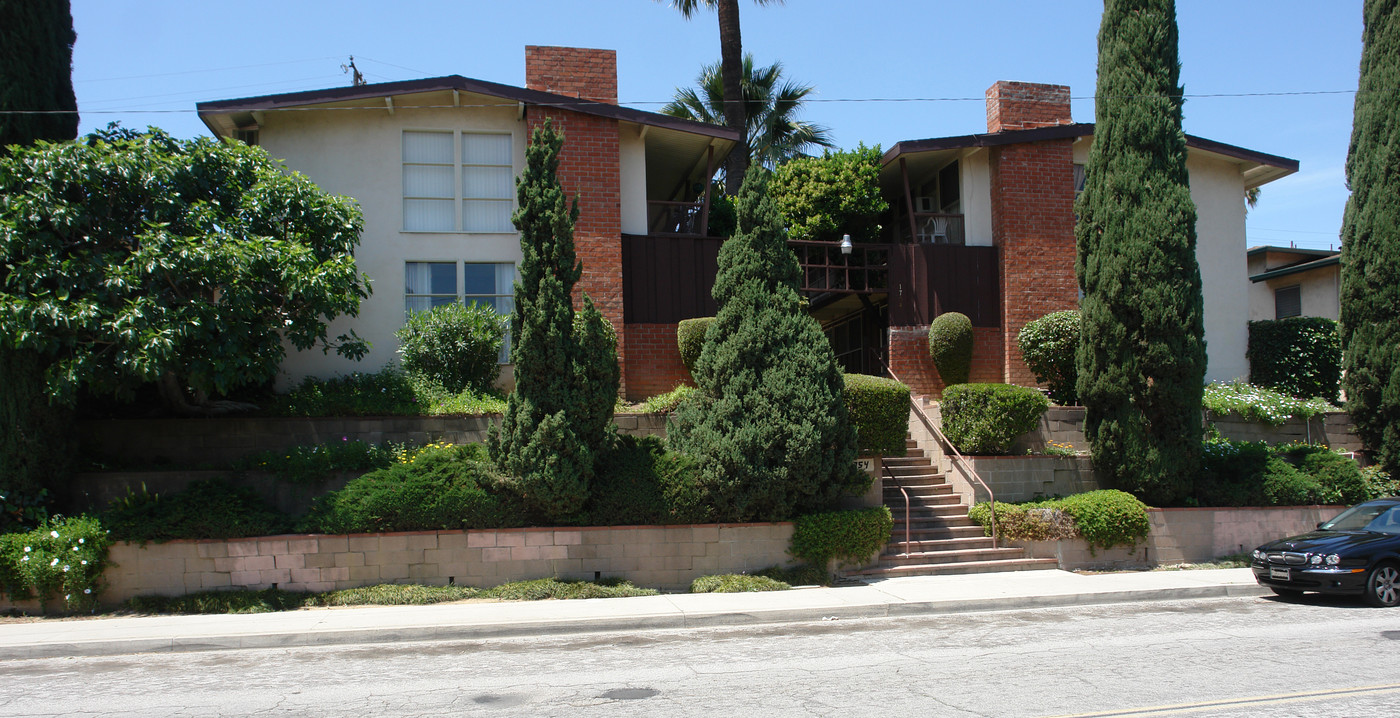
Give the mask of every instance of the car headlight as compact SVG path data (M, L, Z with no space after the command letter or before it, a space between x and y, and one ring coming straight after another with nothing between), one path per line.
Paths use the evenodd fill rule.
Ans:
M1333 554L1326 556L1325 561L1330 566L1334 566L1338 565L1341 561L1341 557L1337 554Z
M1323 563L1324 557L1319 554L1312 554L1309 558L1309 563L1313 565L1319 565Z
M1252 554L1253 559L1261 561L1265 560L1265 553L1259 549L1255 549Z

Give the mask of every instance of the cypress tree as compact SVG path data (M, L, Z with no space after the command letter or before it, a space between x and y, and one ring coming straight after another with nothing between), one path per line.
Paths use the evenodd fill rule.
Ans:
M77 136L78 116L71 80L72 48L75 38L68 0L0 0L0 152L5 146L43 141L61 142ZM43 387L51 362L38 352L15 350L0 330L0 374L7 386L0 394L0 493L13 505L36 500L43 489L59 495L73 456L70 407L53 402ZM54 114L9 114L18 111L61 111ZM0 283L10 268L0 265Z
M797 287L801 270L786 242L780 217L766 190L766 176L762 168L750 168L737 200L738 232L720 250L713 294L720 308L707 333L693 373L703 398L681 406L667 426L670 446L699 460L702 485L720 521L784 520L800 513L827 508L844 493L862 491L870 480L855 468L856 437L843 400L844 381L829 344L816 321L807 315Z
M533 507L555 520L577 513L587 498L598 449L605 446L619 381L613 328L585 296L583 311L576 314L571 305L572 288L583 272L574 250L573 229L579 213L577 199L569 203L558 178L559 154L565 138L547 121L534 131L526 156L526 168L517 183L518 208L512 219L521 235L522 255L511 322L515 390L509 397L502 422L488 437L489 452L500 468L515 478L517 489Z
M1392 476L1400 476L1400 315L1396 314L1400 303L1400 178L1395 173L1400 164L1400 18L1396 0L1367 0L1364 5L1364 30L1358 89L1354 103L1354 122L1346 168L1351 195L1346 206L1342 230L1341 322L1347 407L1365 443L1375 458Z
M1196 260L1195 209L1189 193L1174 2L1170 0L1106 0L1099 37L1096 123L1084 190L1077 202L1077 274L1084 297L1081 305L1082 329L1077 355L1079 396L1086 409L1086 435L1091 444L1097 470L1110 481L1152 503L1171 503L1189 492L1200 460L1202 391L1206 362L1200 273Z

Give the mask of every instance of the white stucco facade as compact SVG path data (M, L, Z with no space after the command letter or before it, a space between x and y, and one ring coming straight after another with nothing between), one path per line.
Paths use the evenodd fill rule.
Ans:
M964 216L965 244L972 246L994 246L992 223L991 200L991 182L989 161L990 153L985 149L980 148L968 152L959 160L961 192L960 202Z
M1208 360L1206 382L1248 378L1249 370L1246 358L1248 309L1248 281L1243 251L1246 245L1245 228L1244 180L1238 163L1211 158L1199 152L1190 152L1187 163L1191 194L1197 213L1197 261L1201 275L1203 292L1205 336Z

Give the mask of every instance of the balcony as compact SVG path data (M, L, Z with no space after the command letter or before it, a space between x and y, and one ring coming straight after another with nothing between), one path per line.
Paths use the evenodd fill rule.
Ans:
M708 220L706 202L655 201L649 200L647 204L648 210L648 232L652 235L695 237L706 237Z
M942 244L965 245L965 219L963 214L931 213L915 212L891 216L888 222L891 242L903 244Z
M831 242L796 240L789 240L788 244L798 259L801 270L800 291L812 294L830 293L835 294L865 294L888 291L891 246L884 244L856 244L849 255L842 253L839 244Z

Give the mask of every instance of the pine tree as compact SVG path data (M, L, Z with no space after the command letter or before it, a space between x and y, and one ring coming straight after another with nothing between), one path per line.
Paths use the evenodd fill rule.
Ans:
M1342 230L1341 321L1347 406L1364 442L1375 458L1392 476L1400 476L1400 315L1396 314L1400 303L1400 179L1395 174L1400 162L1400 16L1396 0L1367 0L1364 6L1363 46L1358 89L1355 97L1353 130L1346 167L1351 196L1346 206Z
M707 333L694 374L704 398L682 406L668 425L668 440L675 449L699 459L702 485L721 521L786 520L800 513L827 508L842 494L864 490L869 480L853 466L857 445L843 399L843 379L829 344L816 321L807 315L797 289L800 269L786 242L780 218L766 191L766 172L757 167L750 169L738 197L738 232L722 246L713 294L720 308Z
M1206 363L1200 272L1196 261L1195 208L1189 194L1174 2L1170 0L1106 0L1099 38L1096 122L1084 191L1077 202L1078 278L1083 291L1078 393L1087 410L1085 429L1101 476L1153 503L1170 503L1189 492L1200 458L1202 388Z
M526 167L517 184L518 209L512 219L521 235L522 258L511 320L515 390L509 397L502 423L488 438L491 456L504 471L516 478L518 489L531 505L553 520L576 514L587 498L597 450L605 446L619 382L615 337L611 326L585 296L583 311L576 315L571 303L572 288L583 272L573 245L573 229L579 213L577 199L569 203L558 178L559 156L564 140L548 120L534 131L526 156Z

